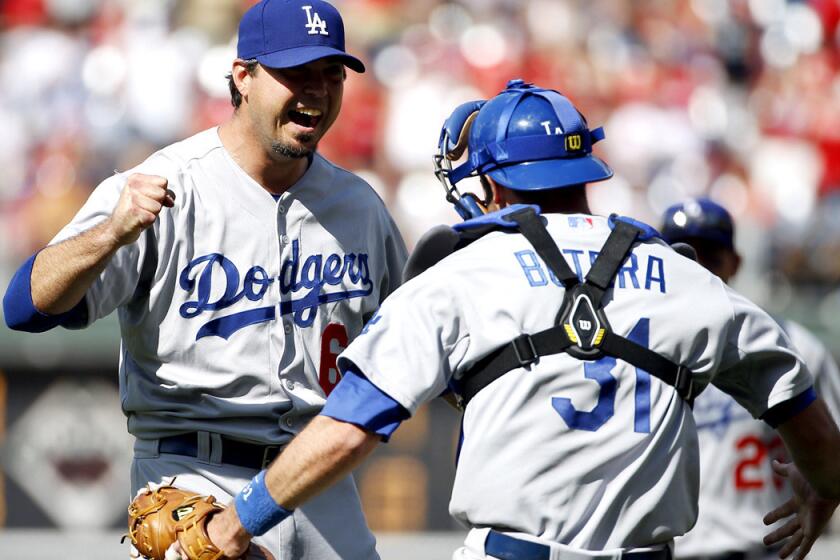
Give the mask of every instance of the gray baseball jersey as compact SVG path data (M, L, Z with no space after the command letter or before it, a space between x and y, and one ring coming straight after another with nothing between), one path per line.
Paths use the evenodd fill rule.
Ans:
M121 330L120 391L130 433L144 439L201 430L263 443L283 443L323 406L326 394L338 381L336 357L399 282L406 255L404 244L381 200L365 182L316 154L304 176L276 200L233 161L214 128L160 150L134 169L101 182L74 220L59 233L53 243L72 237L109 217L129 173L135 172L165 176L176 197L174 208L164 208L155 224L134 243L119 249L86 294L89 322L118 310Z
M670 386L614 357L582 362L566 354L544 356L533 366L512 370L475 395L464 413L462 441L450 507L452 515L471 527L494 527L528 534L581 549L635 548L666 542L691 528L697 515L698 451L692 411ZM481 358L523 333L534 333L553 326L565 291L522 235L494 232L451 255L407 283L387 299L360 337L342 353L341 360L353 363L374 384L412 413L423 402L435 397ZM701 387L710 381L733 395L755 416L806 391L813 383L778 326L765 312L732 290L698 264L675 253L666 243L657 240L636 245L607 295L606 314L614 331L692 370ZM549 232L578 276L585 274L610 233L606 219L590 215L547 215Z
M679 558L735 552L766 553L767 558L776 557L775 552L765 550L761 537L768 531L762 520L765 514L785 502L790 496L789 484L771 470L770 459L785 459L784 446L778 434L763 422L754 420L731 396L711 387L698 397L694 408L701 454L699 514L695 527L676 542L675 553ZM815 378L815 390L825 401L835 420L840 419L840 372L834 360L819 340L797 323L783 319L780 323Z

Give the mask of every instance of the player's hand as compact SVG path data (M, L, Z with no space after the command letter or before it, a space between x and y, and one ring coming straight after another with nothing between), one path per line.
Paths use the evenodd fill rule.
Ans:
M802 475L793 463L784 464L773 459L772 468L777 474L790 480L794 494L791 499L765 516L764 521L765 525L770 525L780 520L793 516L782 527L764 536L764 543L767 547L784 541L784 545L779 552L779 557L783 559L795 553L794 560L804 559L832 516L840 501L822 499Z
M164 207L172 207L174 203L174 193L167 189L168 181L165 177L135 173L128 177L116 206L107 224L119 247L135 242L142 232L153 224Z
M251 543L251 537L243 528L232 504L222 512L214 514L207 523L207 533L212 543L223 552L222 558L226 560L236 559L251 560L275 560L273 555L269 551L262 547ZM166 552L166 560L186 560L190 557L181 549L179 542L175 541Z
M228 558L238 558L244 554L248 549L250 543L251 537L242 526L233 504L232 504L223 511L213 516L207 524L207 533L211 540L224 554Z

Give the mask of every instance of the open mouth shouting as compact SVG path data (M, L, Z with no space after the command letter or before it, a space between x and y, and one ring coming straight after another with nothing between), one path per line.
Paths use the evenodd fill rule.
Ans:
M307 107L300 107L295 109L289 110L287 114L290 121L303 128L307 129L314 130L322 118L323 112L319 109Z

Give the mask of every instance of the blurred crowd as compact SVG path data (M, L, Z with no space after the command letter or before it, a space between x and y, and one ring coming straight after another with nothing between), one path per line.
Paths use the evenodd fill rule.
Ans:
M614 179L590 190L594 211L628 214L656 225L662 209L688 195L709 195L730 209L740 227L739 245L753 265L746 273L752 297L779 305L805 292L819 298L825 328L840 329L840 270L840 222L830 219L840 207L840 31L840 0L335 0L345 17L349 50L366 61L368 73L348 77L343 113L320 147L325 156L365 177L389 204L410 244L430 226L457 220L432 173L432 157L442 122L459 102L493 96L513 76L557 89L573 99L594 126L604 125L608 137L597 150L617 171ZM139 163L157 148L218 123L232 111L225 76L234 57L238 18L253 2L249 0L7 0L0 4L0 170L0 269L9 271L54 235L104 177Z

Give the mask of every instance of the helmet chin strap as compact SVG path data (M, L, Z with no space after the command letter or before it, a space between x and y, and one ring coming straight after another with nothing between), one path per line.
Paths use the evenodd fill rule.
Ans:
M458 214L465 220L479 217L489 212L488 206L481 201L474 193L468 192L463 194L453 203Z

